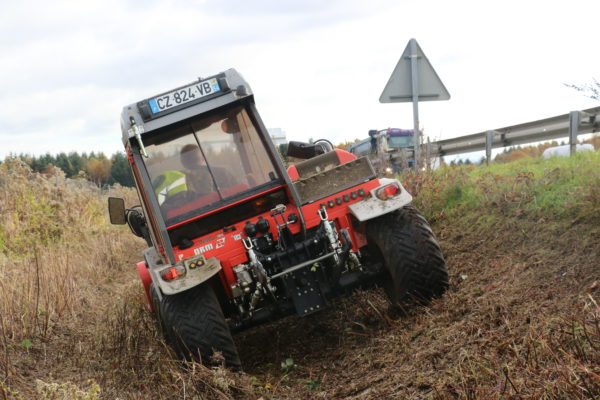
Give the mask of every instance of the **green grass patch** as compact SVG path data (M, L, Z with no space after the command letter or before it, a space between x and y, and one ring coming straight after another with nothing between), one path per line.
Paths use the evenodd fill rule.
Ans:
M430 173L417 176L409 173L400 178L415 197L415 203L428 217L434 220L464 216L472 212L501 215L520 213L524 212L542 217L563 218L596 218L600 216L600 153L580 153L573 157L556 157L546 160L540 158L524 159L509 163L498 163L487 166L449 166Z

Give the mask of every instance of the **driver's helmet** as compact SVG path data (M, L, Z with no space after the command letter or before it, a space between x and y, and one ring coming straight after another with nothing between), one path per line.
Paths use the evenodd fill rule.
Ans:
M162 205L167 198L168 197L180 192L187 191L186 178L183 172L176 170L171 170L160 173L152 183L152 185L157 196L159 204Z

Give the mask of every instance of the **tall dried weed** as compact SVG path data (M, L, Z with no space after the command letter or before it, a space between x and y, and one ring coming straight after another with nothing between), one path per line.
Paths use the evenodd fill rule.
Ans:
M81 312L81 306L92 299L96 284L123 270L128 250L139 246L125 228L121 230L109 229L106 214L106 194L88 181L65 179L63 171L56 169L45 175L32 172L29 167L18 159L7 159L0 167L0 348L0 369L7 377L11 371L10 350L17 348L34 349L51 334L56 326L74 322L72 317ZM133 203L135 195L131 189L116 188L112 191Z
M183 369L170 350L162 341L154 321L146 306L142 288L136 276L135 264L145 243L132 235L127 227L109 226L106 208L108 195L125 198L128 207L137 204L137 194L131 189L116 187L107 192L84 180L65 179L63 172L56 169L47 174L33 173L28 166L17 159L7 159L0 167L0 307L0 399L15 399L36 397L46 399L71 398L149 398L160 393L168 398L176 393L204 398L231 398L232 393L243 393L247 378L234 375L223 368L209 369L194 363L187 364ZM73 371L72 377L82 376L80 381L74 381L67 376L56 383L52 370L60 370L65 364ZM35 371L34 363L47 362L52 371ZM42 378L36 381L30 378L33 373ZM95 380L86 383L84 376Z

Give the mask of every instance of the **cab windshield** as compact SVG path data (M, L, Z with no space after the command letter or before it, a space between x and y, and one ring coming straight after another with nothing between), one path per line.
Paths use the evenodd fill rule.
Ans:
M144 159L162 214L167 226L172 225L239 199L241 193L256 192L275 186L278 180L274 166L246 110L242 106L216 114L210 117L201 118L163 133L156 138L147 140L146 147L148 158Z
M388 147L391 148L402 148L409 147L413 146L413 137L411 136L388 136L387 141L388 139Z

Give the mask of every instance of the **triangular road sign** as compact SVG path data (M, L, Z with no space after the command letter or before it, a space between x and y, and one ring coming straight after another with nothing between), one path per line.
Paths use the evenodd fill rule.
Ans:
M448 100L450 95L415 39L411 39L403 53L381 95L379 100L381 103L404 102L413 102L412 80L411 55L411 41L415 41L416 47L417 62L418 90L418 101Z

